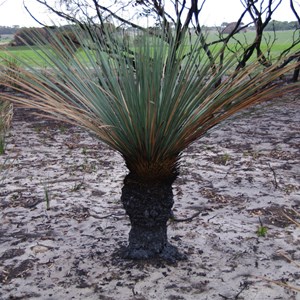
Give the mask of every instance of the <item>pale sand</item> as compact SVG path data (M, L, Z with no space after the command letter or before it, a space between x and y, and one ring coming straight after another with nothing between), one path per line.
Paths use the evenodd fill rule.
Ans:
M272 279L300 289L300 229L286 218L285 213L299 222L299 216L290 209L300 212L300 100L298 95L290 95L282 99L276 99L227 122L208 136L190 146L183 156L180 176L174 185L175 202L174 213L177 219L189 218L200 210L200 214L189 221L169 223L169 241L189 256L188 260L169 265L162 262L140 262L124 261L114 254L115 250L126 244L129 230L129 222L120 203L122 181L127 171L121 157L81 129L29 116L27 111L17 110L11 131L7 139L7 154L0 157L0 165L5 163L0 180L0 299L213 299L244 299L248 300L281 299L300 299L300 294L267 281ZM267 230L267 237L258 237L259 217ZM50 209L46 210L46 190L48 194ZM290 263L281 253L295 261Z

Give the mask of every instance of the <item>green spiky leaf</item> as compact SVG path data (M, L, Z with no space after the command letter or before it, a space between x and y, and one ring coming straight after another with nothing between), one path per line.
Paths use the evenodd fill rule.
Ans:
M160 180L177 174L178 161L183 150L194 141L204 135L212 128L233 114L258 102L269 99L285 91L287 87L280 87L274 82L285 73L295 68L296 64L290 64L281 69L276 65L268 68L261 67L259 63L255 62L238 72L234 70L235 57L228 57L222 66L212 69L212 64L218 65L217 60L218 55L211 61L201 49L200 42L196 41L193 45L187 45L188 41L182 43L178 46L175 42L168 44L158 37L142 36L140 45L136 46L123 42L122 37L116 34L101 34L98 28L73 27L73 39L61 37L50 31L51 40L50 44L40 36L32 37L38 47L34 47L43 62L40 66L24 60L18 61L22 67L18 72L19 76L14 76L13 70L6 75L16 90L30 97L26 98L9 94L7 99L40 109L51 116L86 128L111 147L122 154L130 171L147 180ZM40 70L45 64L49 66L47 73ZM188 48L190 53L186 56Z

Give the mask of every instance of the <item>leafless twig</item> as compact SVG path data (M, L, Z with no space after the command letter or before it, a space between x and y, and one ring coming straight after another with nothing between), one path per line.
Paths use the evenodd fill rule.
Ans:
M276 191L277 187L278 189L278 185L276 173L274 169L272 167L270 163L269 166L273 174L274 179L273 183Z
M172 221L177 222L189 222L191 221L198 216L200 216L198 215L202 212L200 211L199 211L195 213L190 217L186 218L178 218L174 217L173 216Z

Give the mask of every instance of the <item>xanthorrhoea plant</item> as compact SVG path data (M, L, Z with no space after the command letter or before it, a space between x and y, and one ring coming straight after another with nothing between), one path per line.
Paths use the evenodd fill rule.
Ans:
M84 127L123 156L129 171L124 181L121 199L131 222L128 247L122 252L126 258L145 259L159 256L169 260L175 260L181 257L176 248L169 244L167 238L167 222L170 217L173 203L172 184L178 175L180 156L183 150L191 143L204 135L214 126L235 113L256 103L276 96L286 88L274 83L280 76L295 67L290 64L284 68L279 69L275 66L263 69L255 62L237 73L232 72L232 57L220 69L211 71L211 63L202 56L197 43L189 45L166 44L158 38L145 37L139 47L133 47L129 50L116 36L111 40L107 35L104 41L97 31L90 28L88 36L83 29L77 28L76 35L82 46L76 54L68 52L68 43L73 43L69 39L62 42L53 33L53 41L47 47L35 37L40 59L49 66L49 73L41 73L37 66L23 62L24 67L19 76L10 76L18 91L29 96L25 98L14 94L7 95L7 99L41 110L53 117ZM189 56L185 53L191 49Z

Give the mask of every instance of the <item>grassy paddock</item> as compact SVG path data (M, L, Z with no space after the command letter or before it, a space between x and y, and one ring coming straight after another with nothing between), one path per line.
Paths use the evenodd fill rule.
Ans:
M35 64L40 67L49 67L39 55L40 52L35 50L35 47L20 46L18 47L5 47L2 50L0 46L0 65L4 63L1 58L7 57L7 51L11 52L16 58L20 58L22 61L26 57L26 61L30 62L30 66ZM291 31L278 31L275 36L276 40L272 46L269 54L271 58L276 58L280 53L291 45L293 39L294 31L290 30ZM235 37L241 44L246 45L254 41L255 37L255 32L249 31L249 32L237 34ZM262 46L262 50L267 51L269 47L267 41L272 41L274 38L274 32L265 32L263 41ZM207 35L207 41L212 42L218 39L218 32L209 32ZM228 45L232 50L241 48L237 46L237 42L232 39ZM221 45L214 45L210 48L214 51L218 51L221 47ZM294 51L300 49L300 45L294 48ZM299 31L295 37L296 39L300 33ZM81 53L80 49L78 52Z
M46 66L44 61L40 56L40 51L35 48L38 48L34 46L28 47L30 46L18 46L14 47L6 47L3 49L0 48L0 64L4 64L3 59L7 59L10 60L12 59L8 57L10 52L13 58L14 56L14 60L26 61L27 62L32 66L37 65L35 66L44 67L48 67Z
M13 35L11 34L2 34L0 37L0 47L1 45L5 45L7 44L13 40Z
M274 32L265 32L263 37L262 48L261 46L262 51L267 51L272 46L270 50L270 57L274 58L280 54L284 50L288 48L292 43L293 39L297 39L300 35L300 31L295 33L292 29L288 31L277 31L274 36ZM252 43L255 39L255 31L248 31L248 32L236 34L235 39L245 46ZM209 32L207 35L208 42L212 42L218 39L219 37L217 32ZM234 40L232 38L228 45L231 49L235 49L237 46L237 42ZM294 48L294 51L300 49L300 45ZM213 46L218 49L222 46ZM275 43L271 45L271 44L275 38Z

